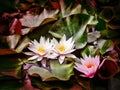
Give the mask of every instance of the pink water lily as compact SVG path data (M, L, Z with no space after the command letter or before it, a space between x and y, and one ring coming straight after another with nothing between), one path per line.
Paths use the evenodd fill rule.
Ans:
M76 50L73 48L75 47L73 38L72 37L67 40L66 41L66 37L64 34L63 36L59 42L54 38L52 41L54 46L53 45L53 50L54 54L52 55L55 55L59 57L58 59L61 65L64 61L65 59L65 57L76 58L76 56L72 54L71 53Z
M93 78L98 68L99 69L101 67L104 61L103 59L103 61L100 65L100 57L98 56L93 57L89 56L85 56L85 57L80 59L81 61L81 63L77 63L76 61L75 66L74 68L80 72L83 73L79 75L83 77Z

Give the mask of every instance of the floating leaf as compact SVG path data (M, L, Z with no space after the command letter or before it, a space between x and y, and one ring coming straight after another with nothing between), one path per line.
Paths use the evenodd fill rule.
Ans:
M77 1L73 1L73 0L68 2L67 0L60 0L60 4L62 17L67 17L74 14L79 14L81 10L81 5L77 3L75 2ZM71 2L73 3L70 3Z
M49 33L47 32L49 32L49 28L51 28L51 26L56 22L52 21L54 22L50 22L46 24L42 25L37 28L34 29L36 30L34 30L28 34L28 37L32 40L37 39L35 40L39 40L40 36L50 37L54 37Z
M16 54L16 51L9 49L0 49L0 55L7 55L12 54Z
M73 68L74 64L73 63L67 64L59 64L59 62L57 61L52 61L51 60L50 65L51 70L50 71L44 68L36 66L32 66L28 71L29 74L31 75L36 74L40 75L40 76L42 79L42 81L46 81L53 80L57 79L65 81L70 79L70 76L73 75Z
M25 37L20 44L15 50L17 53L20 53L29 43L30 42L29 38Z
M98 30L102 30L106 29L106 22L100 18L98 16L98 20L97 18L98 22L97 25L94 27Z
M112 78L115 74L119 72L119 68L117 64L118 63L116 63L113 61L108 59L106 60L105 60L103 64L99 70L98 75L101 79L108 79Z
M70 80L66 81L59 81L61 80L57 81L59 80L55 81L50 81L44 82L38 77L31 76L30 78L32 82L33 87L34 85L41 90L55 90L53 89L57 90L55 89L62 90L85 90L81 88L83 87L81 86L80 86L75 78L71 78Z
M114 45L112 41L110 40L105 40L101 39L99 40L98 41L98 48L100 48L100 53L103 54L108 51L114 50L113 49Z
M96 32L92 32L88 33L87 42L90 42L88 43L93 42L96 40L100 37L100 32L98 31L94 31Z
M24 80L25 85L20 89L22 90L40 90L37 88L33 87L30 79L28 78Z
M22 29L21 22L16 18L14 19L13 19L10 25L10 34L20 34L21 35L22 34L21 29Z
M13 78L15 77L7 76L4 76L0 77L0 90L23 90L21 88L23 85L24 84L20 82L19 79Z
M54 8L56 9L60 9L59 0L53 1L55 0L49 0L49 1Z
M109 7L105 8L104 8L100 14L100 15L103 19L104 20L107 22L111 20L114 14L112 8L107 8Z
M76 48L80 49L84 47L87 43L87 34L86 29L87 25L91 24L89 25L93 24L94 18L94 16L90 16L85 14L76 14L78 15L73 15L59 20L53 25L49 32L55 37L60 38L65 34L68 38L69 37L73 36L73 37L75 40Z
M11 35L7 36L7 41L9 45L10 49L15 49L16 45L17 45L19 40L20 40L20 35L14 34L15 35Z
M82 56L84 57L85 55L90 56L88 55L92 56L95 56L98 52L99 50L93 46L89 46L85 48L82 52Z
M6 75L11 76L16 78L20 78L21 76L18 75L18 73L21 69L21 66L19 65L20 61L18 61L18 57L19 58L21 57L16 54L12 54L14 55L1 55L0 58L0 63L1 61L0 66L0 72L4 75Z
M21 18L20 19L22 26L24 26L27 27L27 32L28 32L34 28L40 26L42 24L48 23L48 22L53 21L54 19L50 19L48 20L48 18L56 18L54 17L58 13L59 10L51 10L51 11L48 11L48 10L44 9L40 15L33 15L33 14L28 13ZM26 32L24 32L24 30L22 30L24 36L24 34L27 34ZM44 21L45 19L47 19L47 21ZM57 20L55 19L55 20ZM44 22L43 21L44 21ZM43 23L42 23L43 22ZM24 28L25 29L25 28Z

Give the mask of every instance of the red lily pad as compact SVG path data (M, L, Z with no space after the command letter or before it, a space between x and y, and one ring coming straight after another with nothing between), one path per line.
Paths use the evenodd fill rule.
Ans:
M118 63L113 62L115 61L109 60L105 60L102 66L99 70L98 72L98 76L102 79L108 79L112 78L115 74L119 72L119 68L117 64Z
M15 54L17 52L11 49L0 49L0 55L4 55Z

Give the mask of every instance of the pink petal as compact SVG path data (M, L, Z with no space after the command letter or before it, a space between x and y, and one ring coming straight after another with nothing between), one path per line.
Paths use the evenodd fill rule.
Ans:
M104 63L106 59L104 59L99 66L98 69L100 69L103 64Z

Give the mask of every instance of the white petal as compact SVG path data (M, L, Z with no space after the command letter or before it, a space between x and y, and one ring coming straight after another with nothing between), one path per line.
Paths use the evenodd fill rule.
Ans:
M76 58L76 56L72 54L68 54L69 55L65 55L67 56L65 57Z
M34 47L36 48L39 47L39 44L37 40L33 40L35 41L30 41L32 42Z
M46 43L47 45L50 41L49 38L47 38Z
M60 44L64 43L66 41L66 37L65 34L64 34L60 41Z
M41 45L42 44L45 44L45 37L41 36L39 41Z
M58 55L59 54L53 53L52 54L48 54L47 57L47 58L56 59Z
M40 56L36 55L31 57L27 60L33 60L38 58Z
M29 55L35 55L35 53L31 52L24 52L24 54Z
M59 63L62 64L64 62L65 56L60 56L59 59Z
M39 52L34 48L28 47L29 50L35 52L33 53L38 53L39 55Z
M42 57L40 57L36 60L39 61L40 61L44 58Z
M70 50L66 50L65 53L66 54L74 52L76 49L70 49L72 50L68 49Z
M42 60L41 63L43 67L46 67L46 60Z
M68 39L67 42L67 43L71 44L69 43L73 44L74 43L73 38L74 37L72 37Z
M52 44L53 42L53 45L57 45L58 43L58 42L54 37L51 41Z

